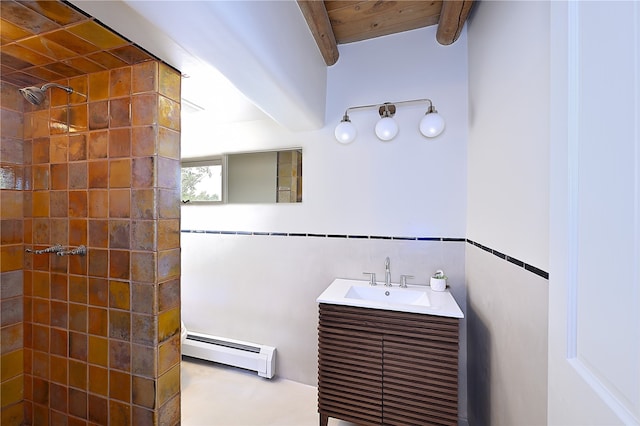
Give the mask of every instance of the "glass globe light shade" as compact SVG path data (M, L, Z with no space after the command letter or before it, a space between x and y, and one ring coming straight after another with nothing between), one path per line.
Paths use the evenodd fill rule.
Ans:
M436 112L427 113L421 120L419 127L421 133L426 137L432 138L437 136L443 132L445 125L444 119Z
M343 144L348 144L352 142L356 138L357 134L357 130L355 126L351 122L347 120L343 120L336 126L334 134L337 141Z
M392 117L384 117L378 121L375 127L375 133L378 138L383 141L388 141L393 139L397 135L398 131L398 125Z

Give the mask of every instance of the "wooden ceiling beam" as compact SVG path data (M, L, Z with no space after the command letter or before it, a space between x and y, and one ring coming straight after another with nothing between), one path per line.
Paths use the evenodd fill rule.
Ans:
M449 45L453 43L458 39L472 7L474 0L444 0L442 6L436 37L437 41L443 45Z
M336 39L330 22L328 14L323 1L313 0L298 0L297 3L309 27L318 47L327 66L331 66L337 62L339 55Z

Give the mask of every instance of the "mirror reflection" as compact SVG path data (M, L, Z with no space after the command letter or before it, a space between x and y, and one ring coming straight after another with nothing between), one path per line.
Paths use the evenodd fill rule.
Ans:
M298 203L302 201L302 149L296 148L282 150L226 154L205 159L183 160L181 170L182 202L192 204L287 203Z

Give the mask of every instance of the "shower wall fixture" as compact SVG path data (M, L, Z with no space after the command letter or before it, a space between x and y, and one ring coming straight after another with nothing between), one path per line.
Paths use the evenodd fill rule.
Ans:
M31 86L20 89L19 90L24 97L27 101L34 105L40 105L45 99L46 95L46 91L50 88L57 88L61 89L65 91L69 94L75 93L86 98L86 95L73 90L73 88L55 83L47 83L41 87Z
M32 249L25 249L25 252L29 253L40 254L45 254L54 253L59 256L76 255L83 256L87 254L87 249L85 245L81 245L73 249L69 248L67 251L60 243L45 249L34 250Z

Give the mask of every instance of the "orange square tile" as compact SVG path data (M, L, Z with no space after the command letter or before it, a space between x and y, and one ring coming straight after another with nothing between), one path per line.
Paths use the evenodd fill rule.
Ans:
M158 250L164 250L176 248L180 248L180 220L176 219L169 220L158 220Z
M81 161L87 159L87 138L86 134L78 134L69 136L69 161Z
M86 245L87 243L88 224L86 219L70 219L69 222L70 229L69 234L69 243L72 247L76 247L82 245Z
M131 248L134 250L148 250L152 251L156 249L157 222L149 220L134 220L131 225Z
M164 157L179 160L180 158L180 132L175 131L161 126L158 130L158 154Z
M158 338L159 342L163 342L180 332L180 311L179 307L163 312L158 315Z
M88 420L93 424L99 424L101 425L108 424L108 417L109 413L108 404L108 400L95 395L88 395Z
M83 275L87 275L88 267L88 262L86 254L85 256L68 256L68 273L72 274Z
M68 147L69 137L66 135L55 135L50 138L49 150L50 150L49 154L50 162L53 163L66 163L68 160Z
M32 196L33 198L33 217L47 217L50 215L50 211L49 207L50 203L50 196L49 192L43 191L34 191Z
M148 126L132 127L132 156L148 156L156 154L156 127L152 125Z
M136 376L133 376L132 381L132 395L133 403L137 405L149 408L155 408L155 397L156 395L155 380Z
M32 318L34 323L49 325L49 315L50 311L49 306L49 302L45 300L37 299L34 298L32 302ZM7 343L5 342L3 337L3 344Z
M107 367L109 366L109 343L107 338L100 337L93 335L89 335L88 359L89 363Z
M68 181L70 189L83 189L87 188L88 178L88 167L87 162L81 161L83 162L78 162L70 163L68 167Z
M69 303L68 310L68 314L69 318L68 323L69 330L72 330L80 332L87 332L88 313L86 305L79 304L73 303Z
M109 309L109 337L121 340L128 341L130 340L131 316L129 312L122 311L113 309Z
M131 369L131 343L123 341L110 339L109 344L109 366L110 368L129 372Z
M56 190L63 190L68 188L67 184L68 178L68 164L51 164L50 168L51 176L51 189Z
M100 160L98 161L93 161L89 162L88 167L88 184L89 188L108 188L108 180L109 166L107 160Z
M45 352L37 351L33 351L32 358L32 372L33 376L39 377L46 380L49 379L49 355Z
M152 315L132 314L132 341L135 343L150 346L157 344L158 340L157 333L157 317Z
M168 219L171 218L180 218L180 194L179 190L166 190L160 189L158 192L158 206L157 208L159 217Z
M180 365L177 364L167 372L158 378L157 393L158 405L160 406L167 402L172 397L178 394L180 390Z
M87 191L69 191L69 217L88 217L87 195Z
M108 250L104 250L95 248L93 248L87 252L88 262L88 267L89 275L93 277L108 277ZM92 289L90 280L90 291L89 295L90 303L93 304L91 301Z
M110 71L104 71L88 75L88 79L89 89L88 98L90 102L99 100L108 99L109 95L109 79Z
M34 165L32 168L33 180L33 184L32 188L35 190L45 190L49 189L49 173L50 173L48 164L44 164L40 165Z
M4 382L5 381L10 378L20 375L24 373L24 349L19 350L4 354L0 358L0 381Z
M122 159L120 160L110 160L109 165L109 184L110 188L131 188L131 159Z
M158 279L162 281L172 278L180 277L180 249L179 249L164 250L158 252Z
M51 217L62 217L66 218L68 215L68 195L67 191L50 191L50 213Z
M32 163L35 164L49 163L50 159L50 141L49 137L43 137L41 138L34 139L32 149Z
M131 254L131 276L132 280L140 282L151 283L155 282L157 275L157 260L155 252L143 252L133 251Z
M148 314L152 315L157 313L158 309L158 303L156 295L156 283L132 283L132 311L138 314ZM155 336L155 324L153 328ZM155 338L154 338L153 342L155 342Z
M87 415L87 393L70 387L69 392L69 413L73 416L78 417L82 419L86 419ZM75 426L80 426L78 425L72 425Z
M110 98L128 96L131 94L132 72L131 67L125 67L123 68L111 70L110 79Z
M15 246L0 246L0 272L14 271L22 269L24 265L24 255L23 251L22 246L17 245Z
M77 374L72 367L74 366L74 361L70 359L70 366L69 364L70 371L69 384L73 386L80 387L86 390L86 364L88 349L87 334L69 331L69 357L78 360L77 364L83 366L82 372L85 376L84 378L85 382L81 382L79 378L73 378Z
M113 158L120 157L130 157L131 153L131 128L119 128L117 129L111 129L109 133L109 157Z
M50 297L50 273L43 271L33 271L31 275L32 277L32 296L47 299Z
M169 128L180 132L181 126L180 122L181 114L181 106L179 102L170 99L163 96L159 96L158 101L158 125Z
M127 403L120 402L115 400L109 400L109 417L111 424L126 425L132 424L131 421L131 405ZM130 387L125 388L127 389L122 389L119 394L127 390L130 392Z
M132 96L132 122L133 126L150 125L157 123L158 109L158 94L143 94L141 95L136 95Z
M19 402L23 399L24 389L24 381L22 376L17 376L2 383L1 388L3 393L2 400L3 408Z
M109 283L109 307L114 308L126 310L130 310L130 288L128 282L111 280Z
M35 244L50 246L50 219L46 218L36 218L32 220L33 242ZM34 256L33 258L35 267L41 256ZM48 257L45 256L46 261L42 263L48 265ZM47 247L38 247L38 249L43 249Z
M109 102L109 108L110 116L109 127L111 128L126 127L131 126L131 112L130 97L125 98L111 99Z
M143 189L139 190L133 190L131 196L131 218L138 219L154 219L157 217L156 206L156 191L153 189Z
M53 355L50 358L51 376L50 378L52 382L54 382L65 385L67 384L67 373L68 369L67 367L68 361L66 357L62 357Z
M88 94L88 79L87 75L81 76L69 79L69 86L73 88L74 92L70 95L69 99L71 104L86 103L88 100L87 92Z
M109 388L109 397L115 399L126 402L130 402L131 398L131 376L127 373L119 371L111 370L109 372L110 385Z
M89 365L89 391L92 393L98 394L103 396L107 396L108 392L108 369L95 365Z
M109 194L107 190L91 190L88 192L89 202L88 210L90 218L104 218L108 217L108 210Z
M17 218L23 218L23 192L19 191L2 190L0 193L0 216L2 219Z
M179 103L181 99L181 76L179 72L165 64L161 63L159 65L159 93Z
M107 129L109 126L109 103L105 100L106 101L92 102L88 104L88 124L89 130L94 130Z
M50 388L50 406L52 409L51 415L52 417L52 424L61 424L65 421L63 413L67 412L68 394L68 388L59 384L55 383L51 383ZM54 416L60 416L60 419L55 419Z
M109 191L109 216L112 218L127 218L130 216L131 200L131 191L128 189L113 189Z
M127 280L130 279L130 252L123 250L110 250L109 265L109 274L110 278L123 279Z
M53 327L68 328L68 305L66 302L62 302L54 300L50 301L50 320L49 324Z
M88 244L90 248L96 247L107 248L109 240L109 231L108 220L89 220L89 240Z
M132 93L153 92L157 91L158 63L157 61L149 61L137 64L132 67Z
M68 106L68 124L70 132L86 132L89 128L88 112L87 111L88 109L86 104Z
M58 355L66 358L68 354L68 332L65 330L55 328L51 328L50 335L50 352L54 355ZM64 382L60 383L66 383L66 369L65 367Z
M30 123L25 125L25 127L30 127L31 133L31 138L50 137L49 120L49 116L50 112L47 108L43 110L34 112L35 113L30 114Z
M94 159L107 158L108 152L108 141L109 135L108 131L104 130L105 131L97 131L89 133L88 148L88 155L89 159Z
M152 188L155 183L155 157L140 157L132 159L132 181L131 183L133 188Z
M50 287L51 298L56 300L63 301L68 301L68 275L59 273L51 273L51 289Z
M31 331L32 337L32 349L36 352L40 351L45 352L49 350L49 346L50 338L49 333L50 327L44 325L34 324Z
M113 219L109 221L109 247L112 248L126 249L130 249L130 220L113 220Z
M69 132L69 107L65 106L64 107L50 108L49 128L50 134L53 135L61 134Z
M106 336L108 335L108 313L107 309L96 307L89 307L88 312L88 330L91 335Z
M73 302L86 304L88 300L88 278L85 276L69 275L69 301Z

